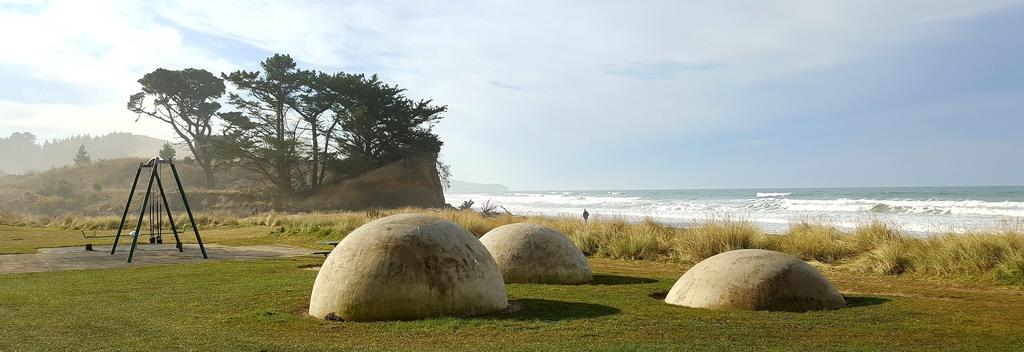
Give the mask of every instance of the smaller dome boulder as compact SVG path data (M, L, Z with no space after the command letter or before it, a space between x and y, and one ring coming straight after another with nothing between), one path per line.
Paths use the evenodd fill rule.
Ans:
M721 253L701 261L685 273L674 285L665 298L666 303L696 308L733 310L805 311L838 309L846 305L844 298L830 282L818 271L805 262L794 257L778 252L756 249L744 249Z
M556 230L543 225L526 223L517 223L501 226L490 231L479 239L494 258L506 283L582 284L592 280L592 272L585 256L573 242Z
M402 320L444 316L468 316L485 314L508 308L506 289L499 269L485 247L470 233L452 222L433 216L414 214L400 214L377 219L357 228L344 238L327 257L315 280L310 299L309 314L319 319L357 321Z

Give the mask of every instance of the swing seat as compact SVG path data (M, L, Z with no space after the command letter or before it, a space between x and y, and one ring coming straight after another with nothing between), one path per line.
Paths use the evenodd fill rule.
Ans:
M117 237L114 235L97 235L95 231L92 235L87 235L84 230L80 230L81 234L82 232L83 239L87 239L104 238L112 238Z
M86 234L85 230L80 230L82 236L85 241L85 251L94 251L94 245L91 240L95 239L104 238L115 238L115 235L97 235L95 230L91 236Z
M321 241L317 243L320 245L327 246L336 246L341 242L339 241ZM314 255L322 255L326 257L327 256L332 252L330 251L317 251L312 253Z

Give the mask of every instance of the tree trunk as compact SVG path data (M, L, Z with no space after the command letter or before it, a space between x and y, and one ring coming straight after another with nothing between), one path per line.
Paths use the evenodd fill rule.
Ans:
M216 187L214 171L212 165L203 165L202 168L205 179L205 184L208 189L212 189Z
M276 108L276 119L275 123L276 135L275 137L279 154L276 158L280 158L276 162L278 175L277 186L282 193L287 194L291 193L292 189L291 176L291 168L290 161L291 153L285 145L286 133L285 125L286 121L284 99L279 98Z
M317 190L319 187L319 178L318 174L319 166L319 150L317 128L316 124L312 124L311 128L312 132L312 147L313 149L312 158L311 177L310 182L312 190Z
M320 159L324 162L328 161L327 154L329 149L330 139L330 135L326 136L324 145L323 149L323 153L321 154ZM319 184L323 184L326 172L326 167L323 168L322 167L318 176L317 183ZM316 152L319 153L319 151Z

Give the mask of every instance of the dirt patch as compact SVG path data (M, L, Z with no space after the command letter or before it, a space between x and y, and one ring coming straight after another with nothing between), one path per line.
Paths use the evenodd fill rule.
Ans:
M313 271L319 271L322 265L323 264L303 264L296 267L298 268Z
M110 246L95 246L93 251L88 251L81 247L44 248L33 254L16 254L0 255L0 274L4 274L89 269L126 268L216 260L250 260L283 257L305 256L309 254L307 249L280 245L260 245L235 247L218 245L205 245L208 259L204 259L197 245L184 245L183 250L179 252L174 244L143 244L138 246L133 258L133 263L126 263L129 245L121 245L113 255L110 254Z
M313 319L308 313L308 304L303 301L303 304L297 305L291 308L288 312L293 316L302 319Z

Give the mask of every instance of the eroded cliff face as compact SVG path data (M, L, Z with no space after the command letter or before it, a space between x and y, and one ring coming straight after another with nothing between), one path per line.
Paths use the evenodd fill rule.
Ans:
M408 158L390 163L357 176L346 179L336 184L326 185L319 191L295 203L300 210L315 210L342 209L355 210L377 208L420 207L433 208L446 206L442 187L436 166L437 154L431 154Z

